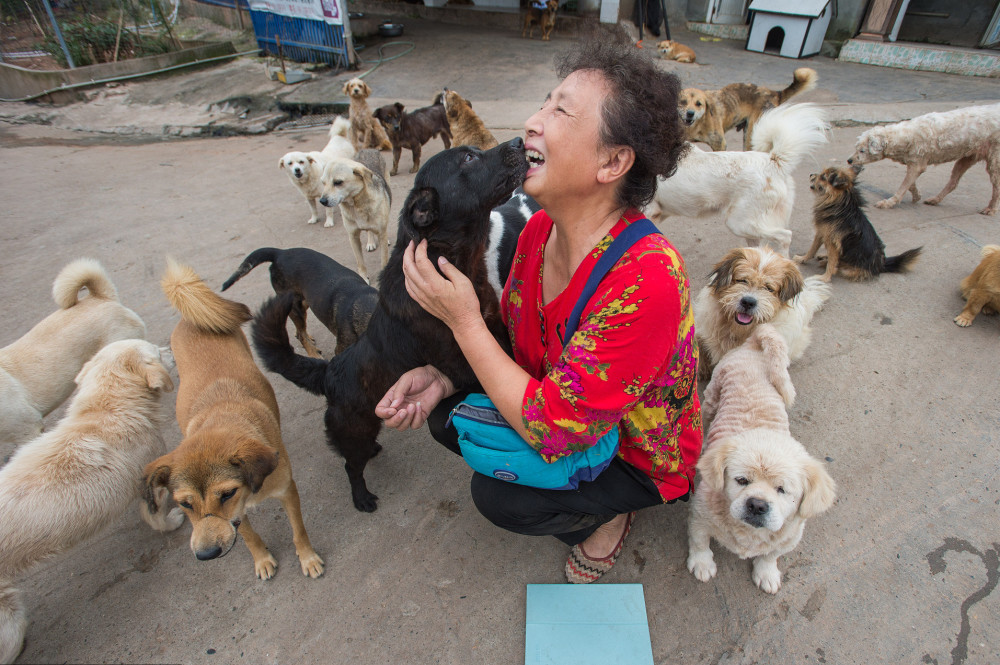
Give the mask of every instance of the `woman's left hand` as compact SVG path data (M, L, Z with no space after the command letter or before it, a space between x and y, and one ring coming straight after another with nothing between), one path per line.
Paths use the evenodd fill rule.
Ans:
M442 256L438 262L441 274L427 255L427 243L424 239L417 245L411 240L404 253L403 268L407 292L425 310L444 322L452 331L481 322L480 304L472 282L459 270Z

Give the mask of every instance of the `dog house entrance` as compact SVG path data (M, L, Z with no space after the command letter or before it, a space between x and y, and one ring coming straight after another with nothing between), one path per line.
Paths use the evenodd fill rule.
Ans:
M769 31L766 38L764 46L764 52L767 53L780 55L785 36L785 32L783 28L779 26L776 26Z

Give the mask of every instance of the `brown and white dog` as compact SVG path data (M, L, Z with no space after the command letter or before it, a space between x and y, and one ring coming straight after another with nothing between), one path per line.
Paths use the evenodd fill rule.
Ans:
M379 150L391 150L392 145L381 124L374 118L366 100L371 94L371 88L360 78L355 77L344 83L342 90L348 97L350 101L349 113L350 129L349 138L354 148L355 152L367 148L373 148Z
M699 293L694 304L695 327L701 351L700 374L705 378L724 356L741 345L760 324L771 323L785 337L791 360L799 359L810 342L811 333L810 323L815 313L821 309L831 292L831 287L815 275L804 280L796 263L765 248L739 248L730 251L715 267L707 285Z
M847 164L863 165L887 158L907 166L907 171L903 181L893 196L875 203L876 208L891 208L898 204L909 189L914 202L921 200L915 183L918 177L931 165L955 161L950 179L938 195L924 202L929 205L937 205L954 189L965 172L979 161L985 161L992 188L992 196L986 207L979 211L982 215L994 215L1000 205L1000 103L959 109L941 113L930 113L908 120L867 130L858 137L854 153Z
M969 327L979 313L995 314L1000 312L1000 245L987 245L982 248L980 262L970 275L963 279L961 283L961 293L967 304L960 314L953 320L958 326Z
M663 40L658 43L657 49L662 59L667 59L674 60L681 63L694 63L696 59L695 51L687 46L671 40Z
M282 441L278 407L272 387L256 365L240 325L252 317L246 305L224 299L209 288L191 268L171 261L161 282L165 295L182 317L170 338L180 380L175 409L183 439L176 449L149 463L145 469L146 496L150 499L150 511L156 512L152 499L161 488L167 488L193 524L190 548L200 561L226 556L241 533L252 555L256 576L267 581L275 574L278 563L249 523L245 510L268 498L279 499L291 524L295 546L303 574L315 578L323 574L323 561L312 547L302 520L299 496L292 474L290 461Z
M445 108L450 128L453 146L469 145L484 150L489 149L498 145L498 141L486 127L483 122L473 110L471 104L455 92L445 88L440 96L441 102Z
M21 446L0 472L0 663L12 663L20 651L28 621L18 591L11 586L17 578L38 562L62 553L103 531L139 499L143 466L166 450L162 432L161 396L174 388L157 346L139 338L114 341L98 351L76 374L78 389L64 416L55 427ZM176 507L168 512L159 505L167 496L161 492L150 496L150 509L141 501L140 514L149 525L162 532L178 528L185 517Z
M523 18L522 37L532 38L533 29L536 24L540 26L541 40L548 41L554 28L556 16L560 0L532 0Z
M78 259L65 266L53 282L52 295L60 309L43 319L16 341L0 350L0 445L15 446L39 435L42 430L43 418L65 401L75 388L74 380L84 363L108 343L119 340L145 337L146 326L137 314L120 303L116 288L100 263L92 259ZM80 289L87 287L89 296L80 299Z
M762 591L775 594L781 586L781 573L777 566L777 558L793 550L801 539L806 521L830 508L835 500L835 483L820 462L808 454L804 447L791 436L786 408L794 402L795 392L788 373L788 348L782 335L771 325L759 325L747 340L720 360L705 395L705 416L713 418L706 437L705 450L697 465L700 478L689 513L689 544L688 569L702 582L714 577L717 570L710 544L712 538L743 559L753 558L752 580Z
M299 151L288 152L279 159L279 167L285 170L290 180L299 190L310 206L312 213L308 223L313 224L319 221L319 200L322 195L321 177L323 168L329 160L337 158L352 158L355 151L347 137L350 127L349 121L339 115L330 126L328 144L320 151L303 152ZM335 222L332 209L327 209L324 227L333 227Z
M809 68L797 68L793 74L793 82L783 90L778 91L748 83L736 83L730 84L717 91L706 91L695 88L683 89L678 98L678 111L689 141L707 142L714 151L726 150L725 132L735 127L744 131L743 150L750 150L754 126L763 112L786 102L794 96L814 88L818 78L816 71Z

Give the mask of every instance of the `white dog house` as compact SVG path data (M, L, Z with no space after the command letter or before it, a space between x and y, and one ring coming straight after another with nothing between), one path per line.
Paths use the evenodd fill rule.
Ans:
M748 8L752 16L745 50L779 55L790 58L801 58L819 53L831 18L832 11L829 0L752 0Z

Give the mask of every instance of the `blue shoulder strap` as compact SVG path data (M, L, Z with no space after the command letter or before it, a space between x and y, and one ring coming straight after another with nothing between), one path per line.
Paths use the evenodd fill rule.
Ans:
M563 347L567 345L578 328L584 307L596 291L598 285L603 278L618 261L636 242L645 237L659 231L652 221L646 218L642 218L634 221L622 231L600 257L591 272L580 296L569 316L563 338Z

